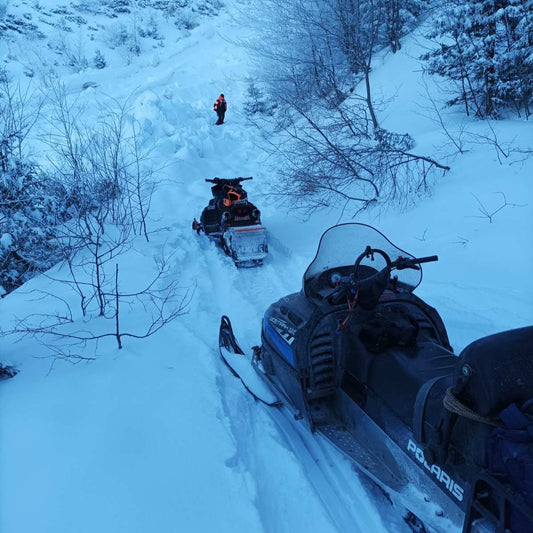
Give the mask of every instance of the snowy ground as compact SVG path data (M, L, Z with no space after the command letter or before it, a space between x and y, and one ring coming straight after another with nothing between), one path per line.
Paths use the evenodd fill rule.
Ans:
M139 240L132 252L120 259L124 283L141 286L152 274L148 259L163 249L173 252L170 274L193 294L186 313L149 339L126 339L124 348L118 351L112 340L98 344L95 362L74 365L58 362L52 367L45 348L30 339L0 338L1 361L21 369L19 376L0 385L0 532L7 533L230 532L384 532L409 530L376 494L371 495L350 464L321 439L310 435L301 424L256 404L217 359L217 332L221 314L229 314L243 349L259 343L261 316L270 303L286 294L299 290L304 269L314 256L321 232L340 220L337 210L319 213L306 221L277 209L267 198L266 172L257 131L248 125L242 112L249 66L246 52L228 40L243 31L231 21L231 1L219 16L206 18L191 32L164 26L164 45L125 64L123 56L108 51L109 67L62 75L71 91L89 106L111 94L115 99L132 98L132 112L143 124L143 134L157 142L153 158L160 163L164 180L154 199L151 227L156 230L148 244ZM480 336L533 323L533 247L530 233L533 226L533 163L515 154L500 161L493 145L468 143L466 154L448 159L453 169L439 182L432 197L405 213L368 213L356 220L375 225L400 247L418 255L439 254L440 262L428 265L418 293L441 312L456 353ZM262 268L239 270L213 245L190 231L192 218L199 215L210 194L204 178L254 175L247 192L261 208L270 237L270 255ZM443 155L450 151L440 127L427 117L418 64L416 40L410 39L398 55L387 55L374 70L374 91L397 96L384 114L385 126L403 133L408 127L420 150ZM41 276L0 301L1 324L8 330L14 318L51 308L56 300L36 299L31 290L44 290L69 299L66 289ZM494 124L502 145L532 149L533 137L531 123L516 120ZM226 125L215 128L212 103L221 91L229 102ZM141 327L146 319L137 308L124 318L131 329ZM508 204L490 220L480 214L478 199L491 214L501 206L503 192ZM459 131L461 116L447 111L452 130ZM23 75L23 57L17 52L19 63L8 63L13 72ZM31 11L30 5L11 3L7 9ZM472 132L485 133L485 124L471 124Z

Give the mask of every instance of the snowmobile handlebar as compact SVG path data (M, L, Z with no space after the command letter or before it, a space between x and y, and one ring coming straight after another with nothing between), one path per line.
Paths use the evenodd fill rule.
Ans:
M366 304L361 302L362 306L368 309L372 308L376 305L379 298L389 283L390 272L394 269L401 270L409 268L419 270L418 264L439 261L436 255L417 258L402 257L398 257L395 261L391 261L387 253L381 250L368 247L357 259L354 266L354 273L350 276L340 280L339 285L333 293L329 295L328 300L330 304L336 305L344 301L349 294L355 295L356 293L360 293L360 299L366 300ZM379 254L385 259L386 264L381 270L370 276L361 280L357 277L357 270L363 258L372 256L375 252Z
M407 268L416 268L416 264L417 265L430 262L438 261L438 257L437 255L429 256L418 258L408 258L400 257L395 261L391 262L390 268L396 268L397 270L401 270Z
M223 183L241 183L242 181L251 180L254 178L252 177L240 177L228 179L216 177L212 179L206 177L205 182L207 182L216 184Z

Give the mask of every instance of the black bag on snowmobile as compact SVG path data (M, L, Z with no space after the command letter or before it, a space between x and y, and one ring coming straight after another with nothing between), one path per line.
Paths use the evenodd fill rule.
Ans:
M487 448L487 438L493 427L500 424L499 414L512 404L522 405L530 399L533 389L533 328L527 327L487 336L472 343L461 352L455 372L455 383L452 393L465 407L493 424L486 424L473 421L467 417L461 415L454 424L452 440L466 458L484 467L488 465Z
M499 416L502 421L503 425L493 430L488 439L488 454L489 472L501 476L514 487L529 505L533 505L533 416L527 414L528 408L533 408L533 399L527 402L520 410L515 403L509 406L501 412ZM511 526L513 532L527 532L531 524L519 510L511 510Z

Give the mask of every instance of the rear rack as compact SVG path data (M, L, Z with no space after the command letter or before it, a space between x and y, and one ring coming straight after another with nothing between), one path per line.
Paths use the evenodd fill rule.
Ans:
M483 473L473 482L472 490L465 517L462 533L475 533L482 530L475 524L478 520L489 528L483 527L483 531L490 531L496 533L524 533L533 531L533 508L518 494L493 476Z

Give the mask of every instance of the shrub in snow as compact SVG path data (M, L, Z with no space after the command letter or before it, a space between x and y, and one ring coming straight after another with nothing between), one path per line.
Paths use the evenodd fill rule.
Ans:
M5 379L14 377L18 372L18 370L11 366L5 366L0 363L0 379Z
M68 59L68 65L76 72L80 72L88 68L89 64L88 59L84 56L70 55Z
M258 113L272 115L274 106L267 104L266 97L261 89L256 86L253 81L248 82L247 94L247 98L244 104L244 110L246 114L253 115Z
M197 27L199 24L195 15L192 11L184 10L177 14L175 18L174 23L179 29L191 30Z
M94 67L98 69L102 69L106 67L107 65L105 58L99 49L97 49L95 53L95 55L93 59L93 63Z
M395 133L381 128L376 128L374 134L379 143L382 148L403 151L411 150L415 144L414 139L408 133L404 134Z
M153 13L151 13L148 20L145 24L140 25L138 31L140 36L144 38L151 38L155 40L161 40L162 36L159 33L158 21Z
M126 25L121 23L118 23L108 28L107 33L107 43L110 48L115 49L120 49L124 52L124 56L128 64L129 64L133 55L139 55L141 51L137 35L135 31L130 31Z
M113 49L122 46L126 45L130 39L130 34L127 28L124 24L120 23L116 23L107 28L107 43L109 47Z
M0 172L0 253L0 284L7 293L31 278L36 273L47 269L60 259L60 252L55 234L55 226L67 218L65 202L66 191L60 184L46 176L40 175L37 168L30 164L11 160L4 171Z
M130 0L112 0L109 4L116 13L130 13Z
M88 68L89 62L86 56L86 48L83 31L79 31L75 37L60 35L56 45L57 52L64 58L65 64L72 68L73 71L77 73L82 71Z

